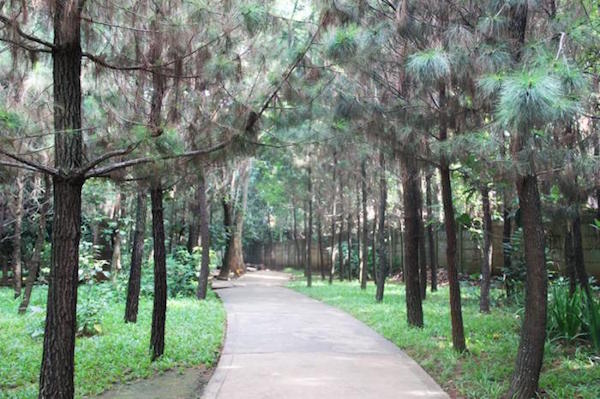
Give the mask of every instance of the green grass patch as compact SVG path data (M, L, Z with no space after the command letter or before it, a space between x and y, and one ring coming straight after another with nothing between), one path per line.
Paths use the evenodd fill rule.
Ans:
M90 337L76 338L75 375L76 396L81 397L101 393L115 383L150 377L154 374L177 367L190 367L200 365L212 366L217 359L224 333L225 312L221 303L211 291L206 301L199 301L194 298L168 298L165 353L158 361L150 362L149 348L152 313L152 298L144 295L140 299L138 320L136 324L123 323L125 298L122 292L116 292L106 283L95 286L80 286L78 302L80 307L99 300L101 304L98 315L100 334ZM39 370L41 362L46 299L47 291L45 287L34 287L30 310L24 315L17 315L19 301L13 299L13 290L6 288L0 289L0 398L37 398Z
M463 355L457 354L452 348L448 293L448 287L442 287L437 293L429 294L424 303L425 329L409 328L407 324L404 285L387 284L383 303L375 303L375 286L370 282L366 291L361 291L357 282L336 282L331 286L315 278L312 288L306 288L304 279L295 279L289 286L297 291L346 311L365 323L397 345L414 359L448 392L455 393L457 397L476 398L500 398L508 389L519 341L519 331L522 313L518 308L501 306L502 302L497 300L502 292L494 289L492 296L497 304L489 315L479 314L479 298L478 287L463 287L462 292L465 333L469 352ZM589 346L563 346L555 343L547 343L543 370L540 386L546 398L600 398L600 364Z

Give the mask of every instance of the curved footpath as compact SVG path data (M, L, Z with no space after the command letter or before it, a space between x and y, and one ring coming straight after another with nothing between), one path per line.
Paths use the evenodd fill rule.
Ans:
M203 399L251 399L370 398L448 398L448 396L423 369L392 343L346 313L283 287L289 278L288 274L273 272L254 272L232 282L215 282L214 287L225 304L228 322L226 340L219 363L203 395Z

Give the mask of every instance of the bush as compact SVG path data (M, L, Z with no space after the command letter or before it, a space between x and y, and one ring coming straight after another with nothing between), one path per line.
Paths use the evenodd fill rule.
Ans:
M593 297L589 297L579 288L571 295L567 281L561 278L551 286L551 298L548 310L548 330L549 336L553 339L563 339L568 341L581 340L589 341L593 345L596 350L600 350L600 305Z

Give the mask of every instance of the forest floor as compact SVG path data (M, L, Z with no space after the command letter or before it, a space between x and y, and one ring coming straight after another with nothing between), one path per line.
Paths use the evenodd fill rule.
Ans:
M374 283L370 282L366 291L361 291L358 282L342 282L335 280L332 286L314 277L312 288L307 288L303 276L298 276L289 286L297 291L343 310L365 323L397 345L422 366L452 397L467 398L501 398L508 388L518 346L521 311L517 306L503 306L501 290L493 290L492 295L493 304L492 313L487 315L479 314L479 302L478 287L465 285L462 290L463 315L468 349L468 354L459 355L452 349L447 285L433 294L428 291L424 306L425 327L421 330L407 327L404 288L401 284L386 284L384 302L379 304L374 301L375 291ZM594 382L600 380L600 363L589 347L569 345L564 346L554 342L547 342L540 387L544 398L572 398L591 399L600 398L600 385Z
M80 286L78 302L79 326L88 325L98 334L87 337L79 337L76 342L75 369L76 397L93 396L110 389L132 389L126 385L113 385L135 381L136 389L144 390L152 389L152 380L163 381L170 380L175 390L191 386L197 388L198 384L190 375L190 369L196 370L199 379L204 372L202 366L211 367L217 360L222 342L224 330L225 314L222 304L211 291L208 300L200 302L194 298L169 298L168 305L165 354L156 362L151 362L148 350L152 315L152 297L140 297L138 321L134 324L123 322L125 293L109 283ZM8 288L0 288L0 398L37 398L37 386L42 352L46 291L45 287L35 287L29 311L23 315L17 315L18 300L13 299L13 291ZM140 384L137 380L150 377L155 377Z

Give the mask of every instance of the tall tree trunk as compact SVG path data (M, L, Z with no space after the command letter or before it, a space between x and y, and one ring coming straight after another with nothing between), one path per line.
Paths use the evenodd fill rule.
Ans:
M294 239L295 259L295 265L296 267L300 266L300 251L298 235L297 226L297 210L295 202L292 203L293 211L293 235Z
M13 250L13 275L14 297L17 298L21 296L22 282L22 234L23 212L24 182L23 170L17 168L17 174L15 183L16 189L16 194L14 206L14 214L15 220L14 227Z
M318 215L317 226L318 243L319 259L319 267L321 276L321 280L325 280L325 271L323 259L323 240L322 227L321 216L320 214Z
M311 287L312 283L312 258L311 254L312 250L313 220L312 222L313 214L313 204L312 181L312 169L309 165L307 175L308 203L308 226L306 238L306 263L305 267L307 282L307 287Z
M352 281L352 214L348 212L347 227L348 232L347 237L347 269L346 269L349 282L350 281Z
M378 265L377 276L376 297L376 301L379 302L383 301L385 282L387 276L388 270L386 250L385 239L385 214L387 203L387 187L385 163L385 157L383 151L380 151L379 158L380 175L379 184L380 195L379 202L378 229L378 240L379 244L378 249Z
M575 293L577 285L577 278L575 270L575 257L573 243L573 238L572 221L567 221L566 226L564 242L564 253L565 269L565 273L569 281L569 292L571 296Z
M195 194L189 206L190 210L190 218L187 243L186 244L187 251L191 254L196 246L197 246L200 238L200 202L201 190L198 184L195 190Z
M224 280L228 280L229 278L231 261L230 259L233 255L233 250L232 246L233 240L233 227L233 206L228 198L224 197L222 200L223 212L224 218L223 223L225 232L227 236L226 241L225 247L225 251L220 271L218 278Z
M480 312L485 313L490 313L490 286L491 280L492 242L492 219L489 195L489 190L487 186L483 186L480 191L482 198L483 222L483 253L481 269L480 303Z
M431 173L427 173L426 178L426 200L427 216L428 220L427 227L428 254L431 273L431 291L433 292L437 291L437 258L435 248L435 243L433 229L434 218L433 215L433 204L432 197L433 199L431 181L432 177Z
M32 291L34 284L38 278L41 260L41 256L45 242L47 221L47 214L50 207L51 184L48 174L43 174L44 188L44 193L41 199L41 204L39 212L39 218L37 222L38 231L34 246L34 250L30 264L29 274L26 282L24 294L22 301L19 306L18 312L22 314L26 312L30 301ZM37 180L39 181L39 176Z
M526 279L526 297L525 310L515 368L511 381L508 397L518 399L527 399L535 396L538 388L538 382L543 360L546 331L547 295L547 277L545 251L545 239L542 221L541 204L535 171L531 170L527 174L516 176L516 187L519 199L524 238L524 251L527 274ZM508 30L513 42L513 58L516 62L520 61L522 48L524 43L527 23L528 2L517 2L510 6ZM511 147L514 161L519 160L519 155L525 147L529 131L518 131L511 141Z
M4 233L4 225L6 218L7 210L7 206L4 202L0 202L0 241L2 241ZM3 259L0 255L0 261L2 264L2 279L0 285L4 286L8 284L9 265L7 261L3 261Z
M111 277L113 281L116 281L117 277L120 272L122 267L121 260L121 227L122 221L125 216L125 197L119 186L119 191L113 209L113 220L115 224L112 234L112 246L111 269Z
M73 172L82 166L83 156L83 144L81 126L81 80L80 18L85 0L54 0L53 5L54 44L55 48L52 53L53 65L53 95L55 166L62 174L53 178L54 213L53 217L52 246L45 329L39 388L39 399L51 398L55 399L70 398L74 397L74 356L80 231L81 221L81 193L84 180L79 176L72 176Z
M361 194L362 216L362 239L361 274L361 289L366 289L368 277L368 229L367 206L367 187L366 164L366 157L361 162Z
M337 185L336 181L337 173L337 154L334 150L333 157L333 178L332 182L333 186L332 201L332 210L331 233L331 257L329 279L329 284L332 284L334 274L335 270L335 238L337 215L336 216L337 197L336 199Z
M505 189L503 195L503 231L502 235L503 269L508 273L512 268L512 255L511 240L512 230L510 201L510 197L507 191L509 189ZM506 279L505 283L505 287L507 298L511 298L513 293L510 279Z
M198 299L205 299L207 294L207 289L210 264L210 228L207 204L206 187L206 180L204 170L199 173L198 189L198 207L200 223L199 222L200 236L202 248L201 264L198 287L197 294Z
M163 210L163 190L160 182L154 182L151 188L152 222L152 228L154 248L154 296L150 348L152 353L151 357L152 362L164 354L167 298L167 280L164 225Z
M582 240L581 223L579 204L576 203L575 206L572 224L573 240L574 270L580 285L586 294L588 298L591 298L591 294L588 275L585 268L584 253Z
M134 323L137 321L139 297L141 282L141 269L143 256L147 209L146 204L147 193L140 187L138 190L136 201L136 218L134 230L131 258L130 265L130 273L128 283L128 288L124 321Z
M424 220L422 204L422 192L420 189L419 194L419 259L420 281L420 289L421 299L424 300L426 299L427 284L427 260L426 256L425 235Z
M338 262L339 280L342 281L344 280L344 265L343 242L343 232L344 226L343 209L341 209L339 217L340 223L340 228L338 236Z
M456 226L449 166L448 160L442 158L440 165L441 187L444 215L444 219L447 241L447 247L446 251L447 259L447 268L449 284L453 348L459 352L464 352L466 348L463 323L460 291L460 287L456 262L457 240L456 235ZM444 142L447 138L447 115L445 114L446 100L446 89L444 84L441 84L439 96L440 108L443 110L441 116L440 140Z
M415 159L409 155L401 154L401 175L403 190L402 189L403 200L405 233L403 241L404 247L404 276L406 295L407 319L409 325L421 328L424 322L423 317L422 303L420 291L419 268L419 187L418 180L419 176L417 163Z
M244 215L247 204L247 198L250 175L250 163L243 168L239 178L240 190L239 198L233 203L227 203L228 212L230 213L230 221L232 222L231 231L226 249L226 254L223 267L221 269L220 278L227 279L230 272L232 272L237 276L243 274L245 270L243 255L242 240Z

